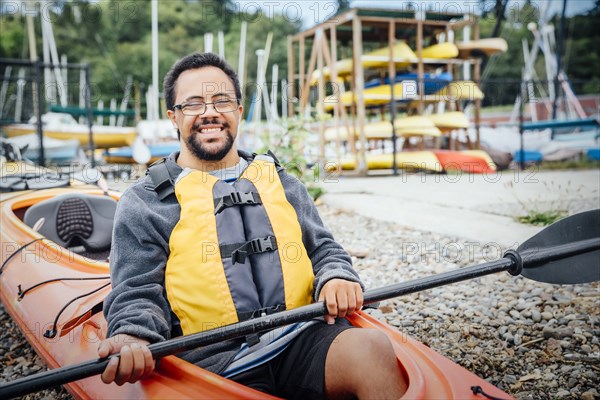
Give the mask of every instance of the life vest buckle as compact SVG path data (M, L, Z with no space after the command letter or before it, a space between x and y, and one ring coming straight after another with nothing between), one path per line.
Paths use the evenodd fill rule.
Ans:
M268 251L273 251L274 249L272 242L273 237L271 236L267 236L269 237L258 238L251 241L250 240L250 245L254 253L260 253Z
M262 202L259 194L254 192L238 192L236 191L224 196L220 198L215 198L215 209L214 213L215 215L223 211L225 208L238 205L251 205L262 204Z
M249 241L245 243L241 246L231 252L232 261L235 265L235 263L245 263L246 258L248 255L261 253L271 251L277 250L277 244L275 238L272 236L265 236L267 237L257 238Z

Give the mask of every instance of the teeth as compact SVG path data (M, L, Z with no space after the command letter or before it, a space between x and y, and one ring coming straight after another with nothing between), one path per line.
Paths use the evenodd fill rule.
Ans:
M204 128L206 129L201 129L201 132L205 133L212 132L217 132L221 131L221 128Z

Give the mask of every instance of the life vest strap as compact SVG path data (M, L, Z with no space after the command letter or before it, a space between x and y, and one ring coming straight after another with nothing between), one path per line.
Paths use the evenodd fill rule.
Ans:
M259 194L255 192L238 192L236 191L225 196L216 198L214 199L215 203L215 209L214 214L217 215L225 209L229 207L243 205L252 205L263 204Z
M152 181L154 185L154 190L156 191L160 201L164 200L165 198L174 193L174 182L166 164L166 158L157 161L150 166L147 171L147 174L150 175Z
M223 245L220 246L221 254L222 259L232 257L232 264L239 263L244 264L247 256L276 250L278 248L275 237L271 236L253 239L244 243L238 243Z

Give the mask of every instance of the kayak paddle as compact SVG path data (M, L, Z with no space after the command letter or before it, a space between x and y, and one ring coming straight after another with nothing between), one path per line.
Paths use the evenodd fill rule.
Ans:
M557 284L572 284L594 282L600 279L600 209L570 216L549 226L525 242L515 250L508 250L501 259L410 281L395 284L364 292L364 304L366 305L420 291L505 271L515 276L519 275L541 282ZM327 311L324 301L291 310L261 317L207 331L152 344L148 346L155 359L225 340L252 334L289 324L325 315ZM112 357L119 357L118 353L106 358L88 361L78 364L55 369L11 381L0 385L0 398L11 398L46 389L102 373Z

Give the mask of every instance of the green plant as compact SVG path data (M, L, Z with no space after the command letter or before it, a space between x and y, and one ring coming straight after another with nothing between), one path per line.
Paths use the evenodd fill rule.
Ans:
M558 220L563 218L568 215L568 212L559 210L553 210L541 212L529 210L527 215L520 216L516 217L519 222L526 224L542 226L550 225Z
M506 186L512 191L515 198L523 211L514 217L520 223L542 226L545 226L553 223L560 219L569 215L569 211L573 209L575 199L580 198L581 187L576 188L571 186L571 181L569 180L566 185L556 184L552 181L541 181L542 186L545 190L541 191L532 198L524 199L517 191L512 181L506 183ZM554 194L559 193L558 197Z
M291 118L283 118L276 124L264 126L264 129L261 129L260 138L264 145L260 148L260 152L272 151L289 174L292 174L305 184L310 195L315 200L323 194L324 190L317 184L318 171L309 168L305 148L308 136L310 132L306 126L310 121L296 116Z
M585 155L581 159L562 161L543 161L540 165L540 170L553 170L576 169L589 169L600 168L600 161L588 159Z

